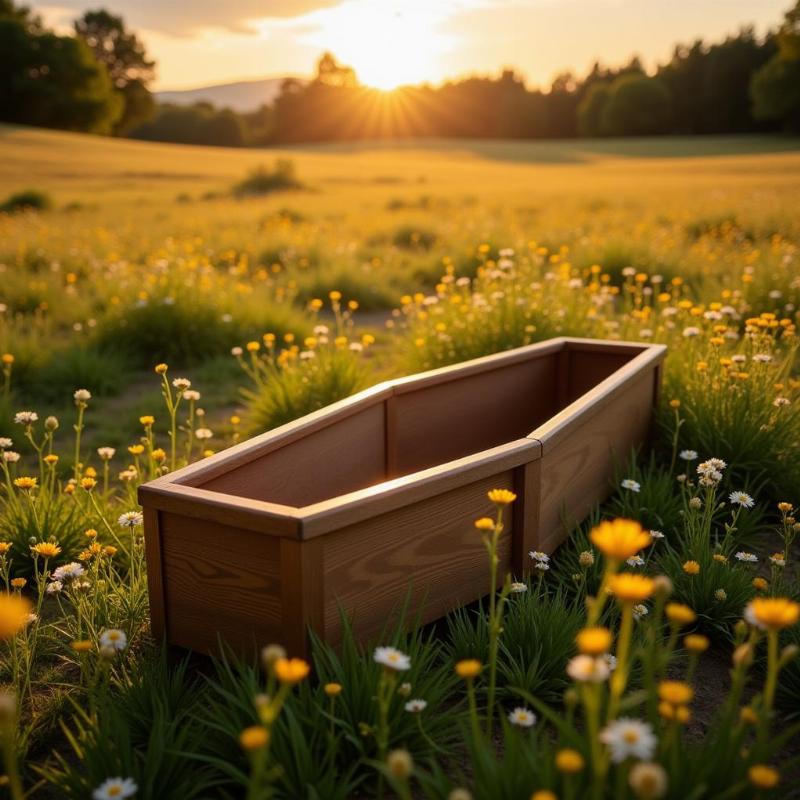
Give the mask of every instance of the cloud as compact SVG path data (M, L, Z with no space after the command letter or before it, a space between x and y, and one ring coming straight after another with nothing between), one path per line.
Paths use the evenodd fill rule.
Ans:
M107 0L101 3L90 0L57 0L57 5L34 1L34 7L48 18L72 14L77 17L86 10L95 8L101 5L113 13L121 15L129 26L135 29L145 29L175 36L191 36L201 30L215 28L240 33L257 33L251 21L268 19L285 20L302 16L317 10L338 5L342 0L236 0L232 2L224 0Z

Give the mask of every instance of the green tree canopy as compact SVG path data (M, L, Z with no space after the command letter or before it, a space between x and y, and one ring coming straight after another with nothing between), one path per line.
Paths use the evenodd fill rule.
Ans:
M124 132L152 117L155 110L155 103L147 87L155 75L155 63L148 59L143 44L136 35L126 29L123 19L102 9L87 12L73 24L77 35L89 46L97 60L105 66L115 90L119 93L124 104L123 112L114 129L118 132Z
M662 80L641 74L632 73L619 76L611 85L602 119L602 130L610 135L629 135L633 136L659 134L668 132L670 124L672 99L668 88Z

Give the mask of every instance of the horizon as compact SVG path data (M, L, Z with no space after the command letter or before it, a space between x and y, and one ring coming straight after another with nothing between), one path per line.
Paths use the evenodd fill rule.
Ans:
M609 65L624 64L637 55L648 71L668 59L676 45L701 39L713 43L751 24L759 36L778 26L789 5L788 0L763 0L756 10L745 0L702 0L697 2L656 0L440 0L435 4L412 1L386 0L379 4L365 0L240 0L235 10L214 0L195 4L191 21L174 5L165 8L154 0L111 0L102 4L78 0L34 1L31 6L48 24L63 32L82 11L102 6L124 18L144 42L158 69L153 89L158 92L180 91L288 77L313 77L315 61L328 50L341 62L353 67L362 84L385 90L425 83L436 85L474 75L494 75L509 67L519 74L529 87L545 87L561 72L584 75L596 61ZM570 27L567 41L553 33ZM402 57L416 47L414 59ZM660 25L651 25L655 14Z

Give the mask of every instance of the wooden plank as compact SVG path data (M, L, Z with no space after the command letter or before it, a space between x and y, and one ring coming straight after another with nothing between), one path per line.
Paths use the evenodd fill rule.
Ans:
M182 485L155 485L151 483L139 487L138 496L139 502L143 507L157 509L203 520L209 520L279 537L283 536L300 538L300 514L297 509L276 504L247 499Z
M385 432L383 402L362 408L356 413L330 422L330 424L244 465L202 483L201 489L294 507L304 506L384 481L386 473Z
M512 554L511 564L513 574L520 579L530 571L531 564L528 552L538 549L540 534L541 502L541 458L516 468L514 482L517 499L513 506L514 519L513 523Z
M541 446L536 440L522 439L490 450L393 480L301 509L302 517L301 536L305 541L430 498L498 473L513 469L540 456Z
M493 508L486 495L491 488L514 488L514 471L508 470L417 503L358 523L323 537L325 585L325 631L329 641L336 642L340 633L339 603L352 618L357 634L362 637L377 633L406 599L410 600L412 612L420 611L424 623L438 618L451 609L485 595L489 588L488 557L474 524L475 519L492 513ZM509 521L499 546L500 572L505 573L510 568L513 518Z
M191 519L162 511L161 524L162 567L168 638L170 643L207 653L217 651L219 636L239 652L249 652L258 647L281 638L283 621L281 559L281 540L213 522Z
M164 580L162 570L162 557L159 512L152 508L143 508L144 524L144 541L146 561L152 637L159 643L164 639L166 632L166 620L164 590Z
M395 399L397 448L397 471L402 475L473 454L525 436L534 428L549 418L556 410L556 354L546 353L538 357L459 378L452 374L451 379L398 395Z
M325 638L325 618L323 608L324 582L322 557L323 553L323 543L321 539L308 542L300 542L284 539L281 544L282 602L283 629L280 642L291 656L308 658L310 654L308 630L313 629L318 636Z
M560 429L556 445L550 446L545 438L541 465L541 501L540 534L536 549L551 552L562 542L569 528L582 520L595 503L602 501L609 494L616 463L623 464L627 459L631 448L646 440L652 417L652 389L653 375L652 370L639 374L637 379L629 382L616 393L614 403L603 407L595 413L574 418Z

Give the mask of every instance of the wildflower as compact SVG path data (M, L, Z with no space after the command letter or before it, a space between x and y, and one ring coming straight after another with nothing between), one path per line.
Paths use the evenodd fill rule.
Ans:
M161 448L157 448L152 451L151 455L153 459L156 463L162 463L167 459L167 454L165 450Z
M529 800L558 800L556 794L549 790L544 789L535 791L531 796Z
M666 770L659 764L655 762L639 762L631 768L628 778L629 784L635 795L642 800L657 800L666 794L668 780Z
M123 651L127 646L127 636L123 630L113 628L104 630L101 634L99 640L101 648L108 648L117 651Z
M591 531L590 536L592 543L596 546L610 559L617 561L622 561L636 554L650 543L651 539L638 522L624 519L603 522Z
M10 463L15 463L19 461L21 457L20 454L13 451L7 451L3 452L3 462Z
M109 557L113 557L117 552L117 548L112 545L106 545L103 549L104 554Z
M727 592L722 588L716 589L714 595L716 600L721 602L727 600Z
M324 684L324 690L325 694L329 697L335 697L339 695L342 691L342 685L334 682Z
M740 551L735 554L736 559L741 562L751 563L755 563L758 561L758 557L755 554L743 551Z
M773 789L779 782L780 776L777 770L767 765L757 764L750 767L748 771L748 779L753 786L760 789Z
M782 396L777 396L773 401L773 406L778 407L784 407L790 405L791 403L790 399Z
M9 639L25 626L32 611L32 607L29 601L18 594L10 594L3 591L0 595L0 639Z
M23 411L15 413L14 422L22 425L29 426L38 421L38 414L33 411Z
M608 679L611 671L610 667L607 661L601 657L594 657L582 654L571 659L568 663L566 669L568 676L575 681L581 683L600 683Z
M734 491L729 494L729 499L732 504L745 508L752 508L754 504L754 501L752 497L743 491Z
M179 392L184 392L191 388L191 381L185 378L177 378L172 381L173 387Z
M5 450L9 449L13 446L13 442L10 438L4 437L0 437L0 450Z
M700 333L700 329L694 326L684 327L682 334L683 337L688 338L698 336Z
M715 562L722 563L728 563L728 557L723 554L719 553L715 553L712 557Z
M747 622L763 630L778 630L795 625L800 617L800 604L786 598L780 597L776 598L756 598L747 605L744 612L744 617Z
M790 513L793 508L792 504L787 502L779 502L777 506L780 511L785 514Z
M745 723L754 725L758 723L759 719L757 712L750 706L743 706L740 711L740 720Z
M752 581L753 587L758 591L764 591L768 588L768 584L767 580L762 577L755 577Z
M513 503L516 499L516 494L510 490L504 489L494 489L489 491L487 495L489 500L497 505L502 506Z
M691 702L695 692L689 684L679 681L661 681L658 686L658 695L661 700L674 706L685 705Z
M405 671L411 668L411 664L410 657L393 647L377 647L374 652L373 658L375 662L391 670L398 671Z
M645 564L645 560L641 556L637 555L626 559L626 564L631 567L640 567Z
M73 396L75 401L78 405L82 404L86 404L92 397L91 393L85 389L79 389L75 391Z
M665 615L669 621L679 625L688 625L692 623L696 620L696 614L689 606L678 603L668 603L665 607Z
M468 790L461 788L456 788L451 791L448 796L447 800L474 800L471 794Z
M770 562L774 565L778 567L785 567L786 563L783 553L773 553L769 558Z
M611 631L606 627L593 627L585 628L579 631L576 637L576 642L578 649L582 654L592 656L597 656L609 651L611 647L612 639Z
M10 583L13 588L20 589L24 588L27 583L27 579L20 577L11 579Z
M94 790L92 796L93 800L121 800L132 797L137 793L138 787L132 778L126 778L116 777L107 779Z
M689 575L697 575L700 571L700 567L699 563L693 560L688 560L681 566L684 572Z
M588 568L594 564L594 554L590 551L582 551L579 555L578 561L581 567Z
M649 610L646 605L642 604L638 604L633 606L632 610L633 618L637 621L642 619L649 614Z
M386 761L388 771L394 777L400 780L407 780L413 770L414 765L412 757L408 751L403 749L397 749L389 752Z
M495 522L491 518L485 517L476 520L474 524L475 528L483 532L490 532L494 530L495 526Z
M471 680L477 677L482 670L483 666L480 661L473 659L465 659L456 663L455 668L457 675L464 680Z
M11 542L4 541L0 541L0 556L6 555L9 552L13 545Z
M110 461L114 456L116 452L115 448L111 447L101 447L97 449L98 456L104 461Z
M117 521L119 526L125 528L133 528L143 524L143 513L136 511L130 511L122 514Z
M543 563L547 563L550 561L550 557L546 554L540 551L530 551L528 554L531 559L537 562Z
M703 652L708 649L710 642L706 636L699 634L689 634L684 639L684 644L689 651L698 653Z
M92 642L88 640L75 640L70 643L70 647L76 652L87 652L91 650L93 646Z
M195 437L199 440L205 440L209 439L213 437L213 433L210 429L206 428L198 428L195 432Z
M83 489L87 491L92 491L96 487L97 483L96 479L92 477L84 477L80 479L80 484Z
M527 592L528 588L524 582L511 582L509 589L510 593L519 594Z
M516 726L526 728L532 727L536 721L536 715L525 707L516 707L513 711L509 713L508 718L510 723Z
M427 706L427 702L423 699L412 699L405 703L404 707L407 712L412 713L420 713L425 710Z
M683 460L688 461L693 461L697 459L698 455L697 451L689 449L684 449L679 453L679 457Z
M398 694L403 697L409 697L411 693L412 685L408 682L404 682L400 684L397 690Z
M132 445L128 447L128 452L132 455L136 456L140 455L144 453L144 446L140 444L136 445Z
M54 580L47 584L46 591L49 594L57 594L61 592L63 588L62 581Z
M609 581L609 587L614 596L622 602L629 602L634 603L641 602L651 596L655 589L654 581L650 578L644 576L627 573L621 573L612 577Z
M555 764L557 769L562 772L568 774L574 774L580 772L583 768L585 763L582 755L576 750L569 748L564 748L557 752L555 758Z
M239 742L242 749L248 752L252 752L264 748L268 743L270 736L269 731L264 727L260 725L246 727L239 735Z
M615 763L621 763L630 757L640 760L646 760L651 758L657 744L657 740L650 725L640 720L622 717L609 724L600 734L600 739L610 750L611 760Z
M632 479L625 479L621 481L621 488L631 491L635 493L639 493L641 489L640 483Z
M663 532L659 530L650 530L649 532L650 538L656 540L666 538Z
M45 419L44 426L48 431L53 432L58 429L59 425L58 419L54 416L49 416Z
M539 572L544 572L549 570L551 566L547 563L542 561L535 561L534 564L534 569L541 571Z
M31 546L31 551L37 556L47 559L55 557L61 552L61 548L54 542L40 542Z
M31 491L37 487L37 478L33 477L24 476L14 479L14 485L22 491Z
M281 683L289 685L293 685L301 681L306 678L310 671L310 665L302 659L296 658L279 658L274 662L273 667L274 674Z
M702 500L698 497L691 497L688 504L691 509L698 510L702 507Z
M53 578L58 581L69 580L73 578L80 578L84 571L83 567L75 561L70 561L69 564L64 564L53 571Z

